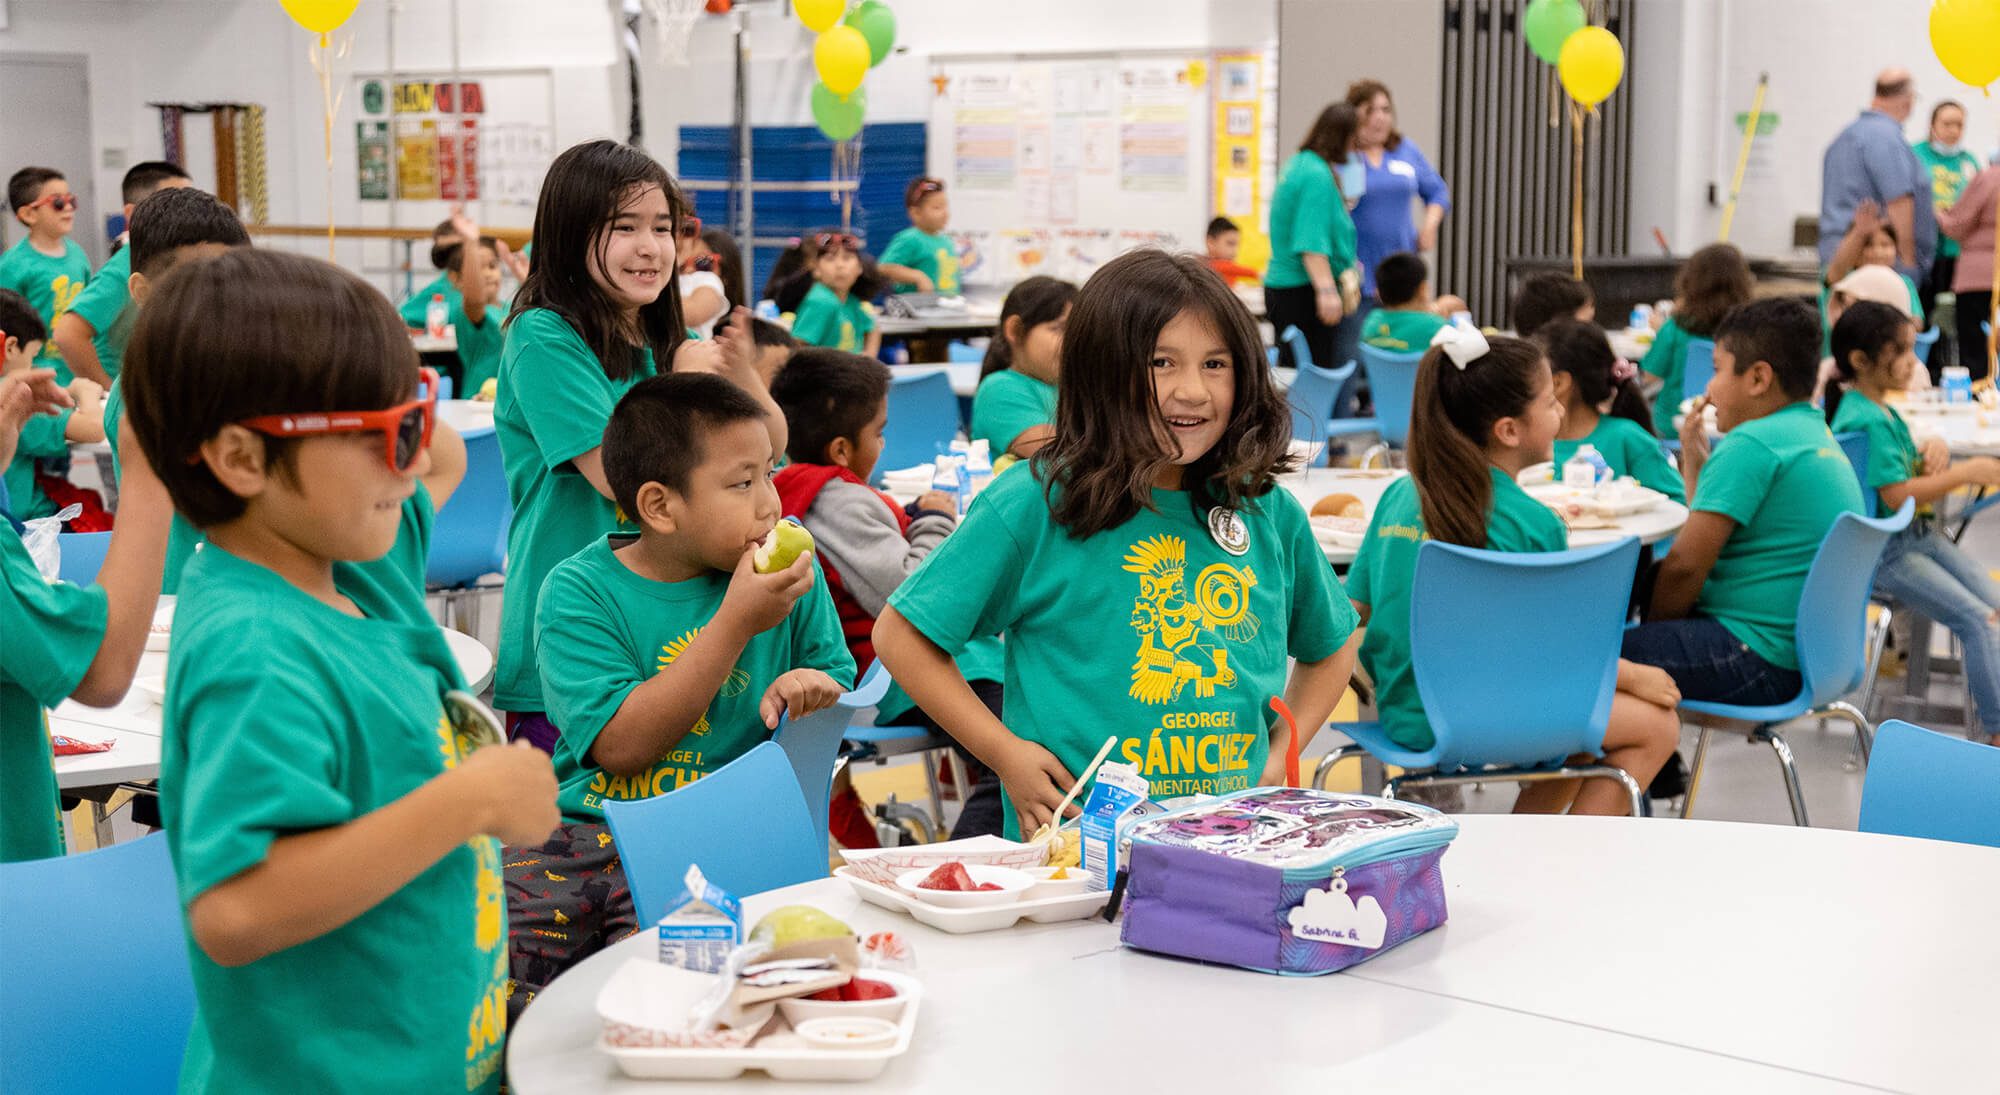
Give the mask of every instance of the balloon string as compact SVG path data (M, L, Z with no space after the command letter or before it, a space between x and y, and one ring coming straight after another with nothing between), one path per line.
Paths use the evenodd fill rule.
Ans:
M1580 282L1583 278L1583 244L1584 222L1583 189L1584 140L1584 114L1581 105L1572 103L1570 112L1574 137L1573 176L1573 210L1572 221L1573 277Z

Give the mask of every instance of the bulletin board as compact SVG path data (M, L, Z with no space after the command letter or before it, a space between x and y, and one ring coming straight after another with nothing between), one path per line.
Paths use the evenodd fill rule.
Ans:
M350 126L354 153L354 198L364 203L395 201L483 203L532 207L555 149L553 83L549 71L468 72L455 84L447 74L399 72L393 81L379 74L355 75L345 101L355 104Z
M969 286L1000 287L1037 273L1080 281L1104 261L1133 246L1198 247L1213 203L1213 117L1210 82L1213 65L1205 50L1175 53L1083 54L934 58L928 150L929 174L946 181L952 208L951 230L962 250L961 278Z

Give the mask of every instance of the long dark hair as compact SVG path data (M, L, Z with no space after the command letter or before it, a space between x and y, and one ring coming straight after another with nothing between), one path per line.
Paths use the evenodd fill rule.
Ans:
M1473 548L1485 548L1493 488L1485 444L1495 421L1520 415L1528 408L1544 366L1544 353L1534 341L1495 335L1486 354L1459 369L1439 346L1430 348L1418 365L1407 448L1410 475L1418 491L1425 530L1432 539Z
M1045 483L1053 518L1078 540L1129 521L1141 507L1151 508L1153 479L1174 460L1159 438L1165 427L1154 392L1151 363L1161 331L1185 310L1203 315L1231 352L1235 381L1233 410L1220 442L1183 469L1183 482L1197 515L1218 504L1237 509L1272 490L1277 475L1289 470L1290 410L1271 380L1256 323L1238 298L1199 256L1138 248L1102 265L1077 294L1065 332L1054 440L1033 458Z
M1683 263L1675 278L1676 311L1674 317L1680 328L1698 337L1712 337L1725 315L1733 308L1751 300L1754 292L1754 277L1741 252L1732 244L1712 243L1696 251Z
M1611 399L1610 413L1634 422L1652 435L1651 412L1632 366L1619 360L1602 329L1594 324L1563 318L1545 323L1533 337L1546 353L1551 370L1568 373L1576 386L1580 402L1598 409Z
M1358 128L1358 115L1354 107L1345 102L1335 102L1326 106L1318 115L1300 146L1300 150L1313 152L1330 165L1345 164Z
M632 345L615 306L599 288L589 269L603 257L602 232L636 188L657 186L663 191L675 224L692 211L667 170L641 150L607 139L571 146L550 165L539 196L532 235L534 262L516 297L510 318L532 307L557 312L576 329L613 381L629 378L641 369L641 348L651 348L657 368L666 372L677 348L686 338L676 264L667 265L668 280L658 299L638 310L639 332L643 346Z
M1828 385L1824 398L1824 412L1830 425L1834 420L1847 386L1858 378L1851 359L1854 352L1859 351L1871 362L1877 360L1883 349L1898 343L1904 327L1914 327L1912 320L1895 307L1872 301L1861 301L1849 306L1834 325L1829 340L1838 379Z
M1019 316L1023 337L1035 327L1059 320L1077 296L1078 290L1074 283L1047 276L1034 276L1017 283L1006 296L994 334L988 345L981 369L980 380L1012 366L1012 347L1006 334L1007 320Z
M701 232L701 238L715 259L715 272L723 283L727 310L745 303L745 282L740 251L733 235L723 229L711 228Z

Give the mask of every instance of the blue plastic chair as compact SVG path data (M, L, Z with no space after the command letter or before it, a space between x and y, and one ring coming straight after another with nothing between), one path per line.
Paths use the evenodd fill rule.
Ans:
M1876 751L1865 780L1858 828L1866 832L2000 847L2000 798L1994 791L2000 784L2000 751L1990 746L1950 737L1896 719L1884 722L1876 739Z
M15 1095L79 1092L174 1092L196 1003L177 890L166 838L157 834L89 853L0 865L0 967L0 1021L6 1027L6 1052L0 1055L0 1089Z
M1914 351L1920 363L1927 365L1929 355L1934 345L1939 341L1941 334L1940 329L1933 325L1927 330L1916 335L1914 342Z
M1683 399L1704 395L1714 372L1714 358L1715 342L1710 339L1695 338L1689 340L1684 354L1682 391Z
M1880 503L1879 493L1870 487L1867 480L1867 469L1871 456L1871 448L1866 431L1848 431L1834 435L1844 454L1853 469L1862 492L1867 516L1874 517L1879 516Z
M1809 824L1792 752L1775 727L1802 717L1839 717L1854 725L1863 763L1868 761L1872 743L1871 727L1863 711L1840 699L1861 685L1867 665L1868 607L1876 570L1888 539L1911 523L1915 503L1908 499L1896 513L1880 519L1847 512L1838 516L1814 557L1800 595L1795 637L1802 687L1798 696L1779 704L1749 706L1683 699L1681 711L1753 723L1750 738L1770 745L1779 762L1796 825ZM1714 726L1702 724L1681 816L1689 816L1698 790L1706 751Z
M467 467L463 481L435 518L425 580L430 591L443 593L448 614L456 609L459 625L472 634L477 628L478 580L488 574L505 573L509 530L513 513L496 432L489 426L466 432Z
M940 371L893 377L887 399L888 415L884 433L884 447L877 463L878 474L933 462L940 453L948 450L961 425L959 402L953 391L948 374Z
M877 659L859 687L844 694L835 705L799 719L783 718L774 739L785 751L798 782L810 816L820 820L819 829L823 858L827 851L831 782L842 762L842 742L850 737L856 710L875 706L886 692L890 680Z
M1333 725L1355 741L1321 761L1314 781L1321 783L1336 761L1359 750L1409 771L1388 781L1386 792L1392 799L1403 786L1591 778L1614 779L1627 789L1635 816L1650 814L1646 790L1629 774L1611 765L1566 766L1564 760L1575 753L1600 754L1616 684L1618 655L1640 544L1631 536L1609 544L1556 553L1495 553L1429 540L1419 549L1410 605L1411 652L1417 687L1436 741L1428 751L1410 751L1390 739L1379 722ZM1509 620L1506 642L1495 642L1492 620Z
M58 537L60 556L58 576L62 581L81 586L87 586L94 583L107 554L112 532L104 531L83 533L60 533Z
M958 364L982 364L986 354L985 348L972 346L966 343L954 341L947 345L947 362ZM1000 337L996 332L995 337Z
M952 741L921 725L878 725L856 719L845 729L843 762L851 765L859 761L883 762L892 757L921 755L931 807L927 819L920 812L891 802L891 816L917 821L931 841L943 839L945 827L942 791L937 775L936 759L943 758L958 775L966 775L963 765L958 764ZM872 664L854 690L842 697L841 704L851 714L878 706L894 682L879 659ZM956 785L964 790L968 783L961 779Z
M1414 398L1414 387L1418 364L1424 355L1423 351L1400 353L1380 349L1363 343L1361 347L1361 362L1366 372L1374 405L1376 421L1381 424L1383 442L1392 448L1401 448L1406 444Z
M824 818L814 825L784 749L767 740L710 775L668 793L632 801L605 801L604 814L630 884L639 925L656 924L681 888L688 865L699 863L706 878L739 897L825 877L828 860L824 853Z

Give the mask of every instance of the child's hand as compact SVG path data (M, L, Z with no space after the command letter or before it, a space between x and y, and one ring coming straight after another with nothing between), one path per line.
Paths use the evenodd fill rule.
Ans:
M1863 200L1855 208L1851 230L1865 238L1870 236L1882 226L1881 211L1873 200Z
M827 674L815 669L795 669L780 676L767 690L760 703L760 713L767 727L776 730L781 715L796 719L830 707L844 694L844 690Z
M936 286L932 279L921 271L913 271L916 276L913 283L917 292L930 293L936 291Z
M1698 464L1706 459L1710 452L1710 443L1707 430L1706 411L1708 400L1706 396L1698 396L1681 422L1679 430L1683 463L1692 460Z
M1964 482L1971 485L1988 486L2000 486L2000 459L1982 456L1970 458L1955 465Z
M1054 811L1074 781L1073 775L1046 749L1038 744L1016 738L999 761L995 768L1016 811L1021 831L1024 835L1033 833L1054 817ZM1072 801L1069 816L1080 816L1080 804Z
M725 369L739 377L756 375L757 350L752 329L753 318L749 308L739 305L729 314L727 326L718 325L714 341L720 349Z
M509 845L531 845L541 843L562 821L556 802L558 786L549 756L524 740L511 745L492 745L474 751L456 770L474 791L480 831Z
M67 390L75 406L86 409L96 406L101 403L104 395L104 388L94 381L87 378L78 377L72 381Z
M498 257L503 266L519 281L525 281L529 272L529 262L526 257L515 254L504 240L498 240L496 244Z
M704 373L725 376L727 363L724 358L723 349L715 340L688 340L675 350L670 371L678 373Z
M1933 475L1943 471L1949 467L1951 459L1948 445L1942 438L1933 436L1924 439L1919 446L1925 475Z
M958 508L957 503L953 496L941 491L931 490L923 493L916 500L915 505L918 510L927 510L944 513L956 513Z
M745 551L739 560L716 616L718 620L728 620L741 627L746 638L762 633L783 622L797 600L811 590L815 581L811 552L804 553L784 570L770 574L756 573L752 551Z
M1670 709L1677 708L1682 696L1671 675L1657 667L1639 664L1620 659L1617 686L1618 690L1655 705Z
M476 244L481 234L476 224L463 207L459 206L453 209L450 222L454 231L460 239L470 244Z

